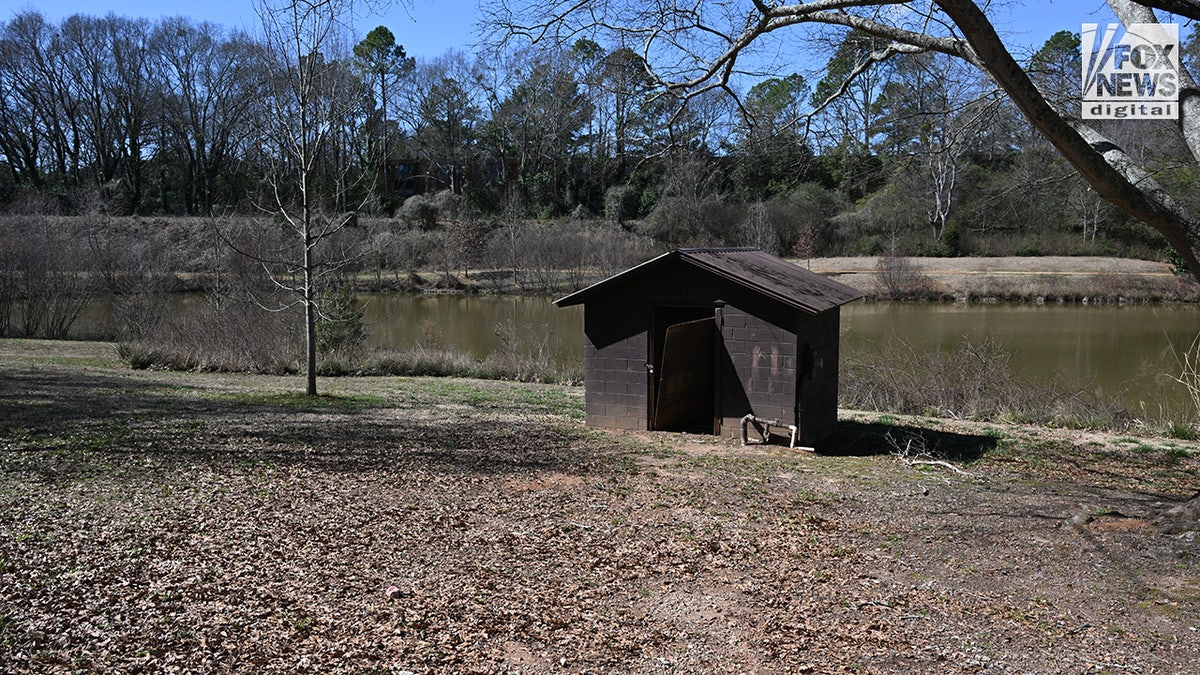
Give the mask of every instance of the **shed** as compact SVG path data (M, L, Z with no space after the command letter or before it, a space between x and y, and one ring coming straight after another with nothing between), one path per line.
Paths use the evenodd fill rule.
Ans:
M754 248L691 248L672 251L555 301L556 306L584 305L586 420L590 427L684 431L734 436L743 433L746 415L791 427L801 445L812 446L836 427L840 319L839 306L862 297L862 292Z

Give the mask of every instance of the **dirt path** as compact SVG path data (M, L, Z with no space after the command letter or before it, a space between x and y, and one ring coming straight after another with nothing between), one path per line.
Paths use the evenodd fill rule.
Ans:
M0 341L0 671L8 672L829 673L1192 672L1200 658L1200 525L1168 530L1156 519L1200 484L1197 443L847 412L838 435L817 454L676 434L608 433L581 426L581 389L451 379L375 378L325 380L331 396L314 401L295 395L299 382L289 378L132 372L117 367L104 345ZM912 437L975 477L934 465L905 465L890 450Z
M956 297L1014 299L1083 299L1175 300L1194 301L1200 298L1200 287L1188 278L1176 276L1166 263L1119 258L1047 256L1043 257L957 258L937 258L915 257L911 259L940 291ZM875 270L877 257L836 257L793 261L817 272L828 275L868 292L874 292L879 286Z
M1057 276L1111 274L1122 274L1136 276L1165 277L1174 276L1167 263L1122 258L1094 257L1041 256L1037 257L982 257L948 258L912 257L927 273L934 274L970 275L981 274L1004 276L1050 275ZM836 257L813 259L810 264L813 271L831 274L873 273L877 258L865 256L861 257Z

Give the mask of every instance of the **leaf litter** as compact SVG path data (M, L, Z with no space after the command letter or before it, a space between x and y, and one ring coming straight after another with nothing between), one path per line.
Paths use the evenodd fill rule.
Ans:
M1195 536L1153 525L1153 515L1178 502L1196 482L1197 455L1176 452L1169 472L1124 469L1110 442L1095 466L1080 460L1084 444L1043 445L1035 462L1002 445L969 465L987 481L910 467L881 452L810 454L686 435L596 432L581 425L579 389L452 380L346 379L320 404L277 395L295 383L271 378L150 373L19 364L0 368L0 593L0 670L7 672L774 673L1189 672L1200 657L1200 580Z

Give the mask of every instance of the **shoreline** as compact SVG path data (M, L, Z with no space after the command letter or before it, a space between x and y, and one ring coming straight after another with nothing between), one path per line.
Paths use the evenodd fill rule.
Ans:
M954 302L972 304L1019 303L1046 304L1188 304L1200 302L1200 284L1185 275L1175 275L1167 263L1123 258L1050 256L1042 257L952 258L904 257L912 265L913 287L906 293L889 293L880 280L877 257L840 257L805 259L788 258L789 262L863 290L868 301ZM353 282L354 291L362 293L469 294L556 296L570 292L565 283L551 288L522 288L512 280L512 270L472 270L455 274L448 281L442 272L423 272L389 276L357 275ZM594 283L605 277L598 273L589 276L588 283Z
M909 299L987 304L1002 302L1045 304L1136 304L1200 302L1200 284L1189 277L1174 274L1167 263L1123 258L1047 256L986 258L974 257L946 258L907 257L916 278L917 292L910 298L889 297L876 270L879 257L824 258L795 262L812 270L866 291L870 299L899 300Z

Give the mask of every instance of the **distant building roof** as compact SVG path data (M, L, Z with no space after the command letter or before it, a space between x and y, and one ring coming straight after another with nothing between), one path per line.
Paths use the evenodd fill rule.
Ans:
M691 265L750 289L779 302L810 314L817 314L863 297L863 293L854 288L805 269L756 248L688 248L671 251L555 301L556 305L563 307L584 303L591 297L652 270L677 261Z

